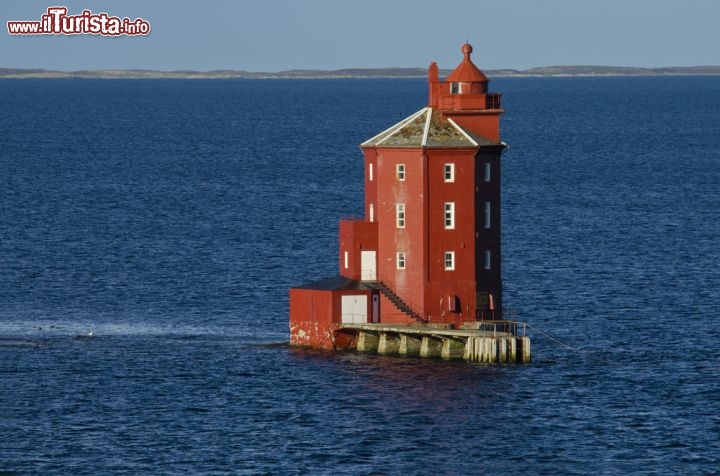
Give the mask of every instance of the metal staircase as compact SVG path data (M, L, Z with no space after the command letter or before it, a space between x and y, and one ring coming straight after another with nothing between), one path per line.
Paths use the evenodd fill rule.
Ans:
M376 281L372 282L365 282L366 285L381 292L398 310L419 322L428 322L424 317L417 312L399 296L387 285L381 281Z

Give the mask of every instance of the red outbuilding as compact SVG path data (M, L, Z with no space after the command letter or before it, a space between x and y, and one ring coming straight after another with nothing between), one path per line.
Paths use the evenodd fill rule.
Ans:
M463 59L459 66L441 82L435 62L429 66L429 101L427 106L361 144L365 169L365 218L340 221L339 276L290 289L290 344L332 349L345 347L349 338L343 326L361 323L461 326L469 322L499 320L502 307L500 192L500 157L506 145L500 141L501 94L488 93L488 79L471 60L472 46L466 43L462 48Z

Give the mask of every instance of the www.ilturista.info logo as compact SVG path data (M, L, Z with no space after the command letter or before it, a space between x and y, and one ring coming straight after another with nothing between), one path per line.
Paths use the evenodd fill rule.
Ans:
M40 21L7 21L8 32L13 35L66 34L64 35L89 34L110 36L131 35L147 35L150 31L150 23L140 18L131 21L128 17L122 18L107 15L106 13L94 14L89 10L85 10L79 15L67 15L67 7L50 7L42 16Z

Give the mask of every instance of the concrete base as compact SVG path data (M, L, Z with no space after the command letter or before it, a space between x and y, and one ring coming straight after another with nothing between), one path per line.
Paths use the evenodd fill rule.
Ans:
M358 334L358 338L356 350L360 352L377 352L379 343L379 337L378 333L361 331Z
M444 338L442 344L441 357L445 359L459 359L463 358L464 351L466 346L464 341L451 338Z
M531 361L530 342L529 337L520 337L516 339L520 345L520 355L518 360L523 363L528 363Z
M516 362L517 360L517 338L507 339L508 353L508 361L511 362Z
M423 336L421 344L420 353L420 357L441 357L442 351L442 342L434 337L428 336Z
M463 358L470 361L486 363L509 363L516 362L527 363L531 361L530 346L530 341L529 337L486 337L478 336L468 338L463 354Z
M421 348L421 339L419 339L407 334L401 334L400 337L399 349L398 351L400 355L411 356L419 356Z
M399 350L400 342L399 336L397 334L381 333L379 338L378 349L378 353L384 355L397 354Z
M510 334L480 329L443 329L434 327L413 325L359 324L351 324L342 326L342 333L351 335L356 332L357 338L356 350L360 352L374 352L387 355L393 355L431 357L441 357L447 359L464 359L471 362L490 363L527 363L531 361L531 349L530 338L526 336L521 337Z

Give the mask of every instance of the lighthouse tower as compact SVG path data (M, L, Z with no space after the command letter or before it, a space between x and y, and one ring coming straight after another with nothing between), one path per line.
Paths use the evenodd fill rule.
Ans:
M496 321L502 318L500 183L500 159L505 145L500 139L501 94L488 93L488 78L472 61L473 46L466 44L461 47L462 61L444 80L440 80L437 64L430 64L428 79L429 98L427 106L361 144L365 170L365 211L363 219L340 221L339 276L290 289L291 343L336 349L343 328L358 324L440 326L455 328L480 321Z

